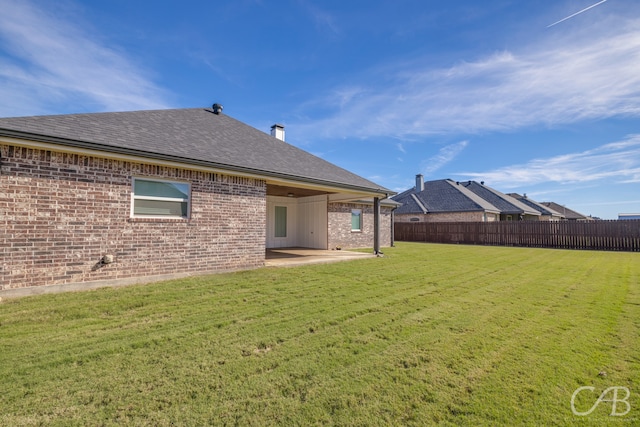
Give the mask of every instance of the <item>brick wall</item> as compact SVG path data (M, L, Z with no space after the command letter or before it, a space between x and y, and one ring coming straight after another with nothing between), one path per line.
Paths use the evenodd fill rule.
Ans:
M328 249L334 249L340 247L345 249L350 248L373 248L374 242L374 225L373 206L371 205L348 203L330 203L328 206L328 225L329 229L328 244ZM389 247L391 243L391 208L381 206L380 211L380 247ZM351 213L352 209L362 209L362 232L355 232L351 230Z
M22 287L121 279L134 277L251 268L264 264L266 201L266 183L261 180L72 154L0 145L1 160L0 175L0 290ZM132 176L171 179L191 183L191 218L187 220L177 219L130 219ZM106 254L114 255L115 263L100 266L99 261Z

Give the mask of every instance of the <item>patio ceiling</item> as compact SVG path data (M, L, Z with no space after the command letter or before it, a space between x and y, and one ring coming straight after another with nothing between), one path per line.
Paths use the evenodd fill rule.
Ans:
M328 192L298 187L284 186L275 185L267 184L267 195L272 196L291 197L295 198L313 196L328 194Z

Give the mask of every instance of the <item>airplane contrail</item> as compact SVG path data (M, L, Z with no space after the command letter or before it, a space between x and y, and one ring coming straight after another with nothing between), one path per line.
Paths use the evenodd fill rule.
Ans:
M597 6L607 1L608 0L602 0L597 3L590 6L575 13L549 25L546 27L548 28L567 20L588 10Z

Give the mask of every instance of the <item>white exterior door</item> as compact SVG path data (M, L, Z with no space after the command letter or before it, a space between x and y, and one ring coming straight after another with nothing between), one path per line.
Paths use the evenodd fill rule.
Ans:
M298 199L298 246L317 249L327 249L328 241L328 232L327 201L326 196L322 195L303 198Z
M266 248L296 247L297 237L296 223L297 215L297 204L296 199L281 197L267 196L267 230Z

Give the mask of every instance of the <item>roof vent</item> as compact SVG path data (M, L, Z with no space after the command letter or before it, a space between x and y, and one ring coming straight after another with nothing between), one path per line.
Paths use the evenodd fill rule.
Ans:
M218 114L217 115L222 113L223 107L221 104L215 103L212 107L214 114Z
M285 135L284 126L280 124L274 124L271 128L271 136L272 136L282 141L285 141Z

